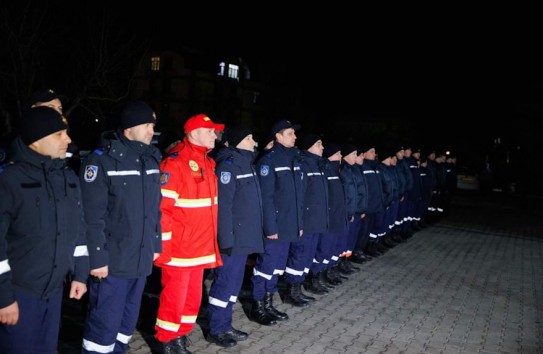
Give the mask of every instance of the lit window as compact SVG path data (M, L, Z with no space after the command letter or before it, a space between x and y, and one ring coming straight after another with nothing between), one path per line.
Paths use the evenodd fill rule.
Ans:
M160 57L152 57L151 60L151 70L154 71L159 71L160 69Z
M220 70L218 74L220 76L224 76L225 66L225 64L226 63L222 62L219 64Z
M238 80L239 80L238 74L239 68L239 66L233 64L229 64L229 68L228 77L231 78Z

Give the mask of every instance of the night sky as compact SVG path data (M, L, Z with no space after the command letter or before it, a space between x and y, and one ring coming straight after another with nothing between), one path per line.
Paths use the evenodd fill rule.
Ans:
M529 22L519 25L506 24L498 18L481 18L472 13L447 18L427 16L395 17L390 14L375 18L367 14L350 13L352 9L341 8L335 16L316 17L308 15L288 13L270 24L261 18L232 21L222 16L208 21L209 27L224 28L222 36L212 30L199 32L192 25L173 20L159 21L156 27L156 44L175 38L216 53L240 56L253 68L269 70L274 67L281 68L281 75L273 70L277 80L283 80L298 90L300 97L314 118L329 120L342 116L375 117L404 120L416 130L423 131L430 141L440 142L469 141L468 148L488 149L497 136L512 146L522 145L531 149L534 130L540 130L543 98L543 58L535 42L538 31L529 27Z
M65 1L51 1L56 5L63 33L78 33L82 18L92 19L93 14L105 10L111 15L119 29L142 38L150 38L152 46L158 48L195 47L220 57L237 56L247 62L255 78L294 90L307 111L309 118L331 120L344 117L400 120L417 131L423 131L430 141L449 142L462 139L472 149L488 149L494 137L500 137L510 145L525 145L531 150L541 128L543 96L542 56L538 47L540 30L536 22L510 16L506 18L485 11L454 9L416 9L389 8L382 12L337 4L329 4L322 8L301 9L278 3L260 4L242 9L236 4L199 4L179 10L159 0L139 7L132 3L97 1L85 4Z
M340 117L405 122L406 129L417 132L422 141L414 143L424 148L449 149L460 158L459 163L475 171L482 169L486 158L501 175L515 173L519 166L538 160L537 151L543 128L543 56L539 47L541 26L522 15L516 17L512 9L504 9L504 15L497 15L496 8L479 11L473 7L469 9L387 9L383 12L363 11L340 4L328 4L324 8L299 11L276 4L269 8L251 9L256 14L253 18L242 17L237 8L230 12L206 16L157 15L154 43L171 43L172 38L223 56L233 55L242 57L257 74L262 72L277 83L294 87L312 119L335 121ZM543 164L536 163L533 176L541 176Z
M519 103L537 101L542 85L542 56L534 40L538 36L528 28L502 26L496 27L489 19L458 17L445 18L438 16L395 17L391 14L374 17L352 13L350 8L335 8L331 7L325 11L331 11L330 16L317 17L284 11L279 18L272 15L280 9L270 9L273 20L265 22L261 15L251 19L216 15L195 25L196 20L169 13L156 16L154 44L180 41L215 53L240 56L252 67L269 70L273 65L282 68L285 74L281 78L300 88L300 96L309 102L315 102L326 115L336 113L401 116L418 121L422 119L457 120L461 123L494 120L500 115L510 118L511 110Z

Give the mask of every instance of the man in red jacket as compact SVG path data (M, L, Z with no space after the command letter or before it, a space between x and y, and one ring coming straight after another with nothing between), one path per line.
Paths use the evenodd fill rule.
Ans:
M224 125L215 123L204 114L199 114L188 119L184 126L185 138L167 152L167 156L161 164L162 220L161 218L163 251L154 264L162 269L162 289L156 324L156 338L163 343L164 354L191 353L186 349L187 343L186 336L193 329L199 310L202 294L203 271L207 268L214 268L222 265L217 239L217 221L218 207L217 178L215 174L215 162L207 155L213 148L217 138L216 131L224 130Z

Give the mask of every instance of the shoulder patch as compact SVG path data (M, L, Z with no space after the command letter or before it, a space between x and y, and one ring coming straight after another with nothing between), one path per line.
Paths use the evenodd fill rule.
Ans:
M92 165L86 165L85 167L84 180L87 182L92 182L96 179L98 170L98 166Z
M260 170L260 172L259 170L261 176L265 176L269 175L269 171L270 169L269 165L261 165Z
M231 172L221 171L220 178L221 183L226 184L228 184L231 180Z
M170 174L169 172L161 172L160 175L160 184L163 185L167 184L169 180Z

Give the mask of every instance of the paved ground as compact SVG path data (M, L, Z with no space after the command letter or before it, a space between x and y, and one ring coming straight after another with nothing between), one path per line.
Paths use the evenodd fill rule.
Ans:
M280 303L279 295L275 299L279 309L287 312L291 319L272 327L264 327L248 320L246 314L249 304L247 291L243 290L234 312L234 326L250 333L249 339L230 349L224 349L205 341L206 324L203 316L190 336L192 344L189 348L193 353L333 354L346 353L390 354L479 353L484 354L543 353L543 200L500 195L457 195L450 216L440 222L422 230L406 242L390 250L384 255L361 266L361 270L329 294L318 297L318 301L304 310ZM156 299L145 297L139 328L132 338L130 354L158 353L152 330L157 303ZM78 353L80 349L82 312L79 304L67 301L59 348L59 354Z

